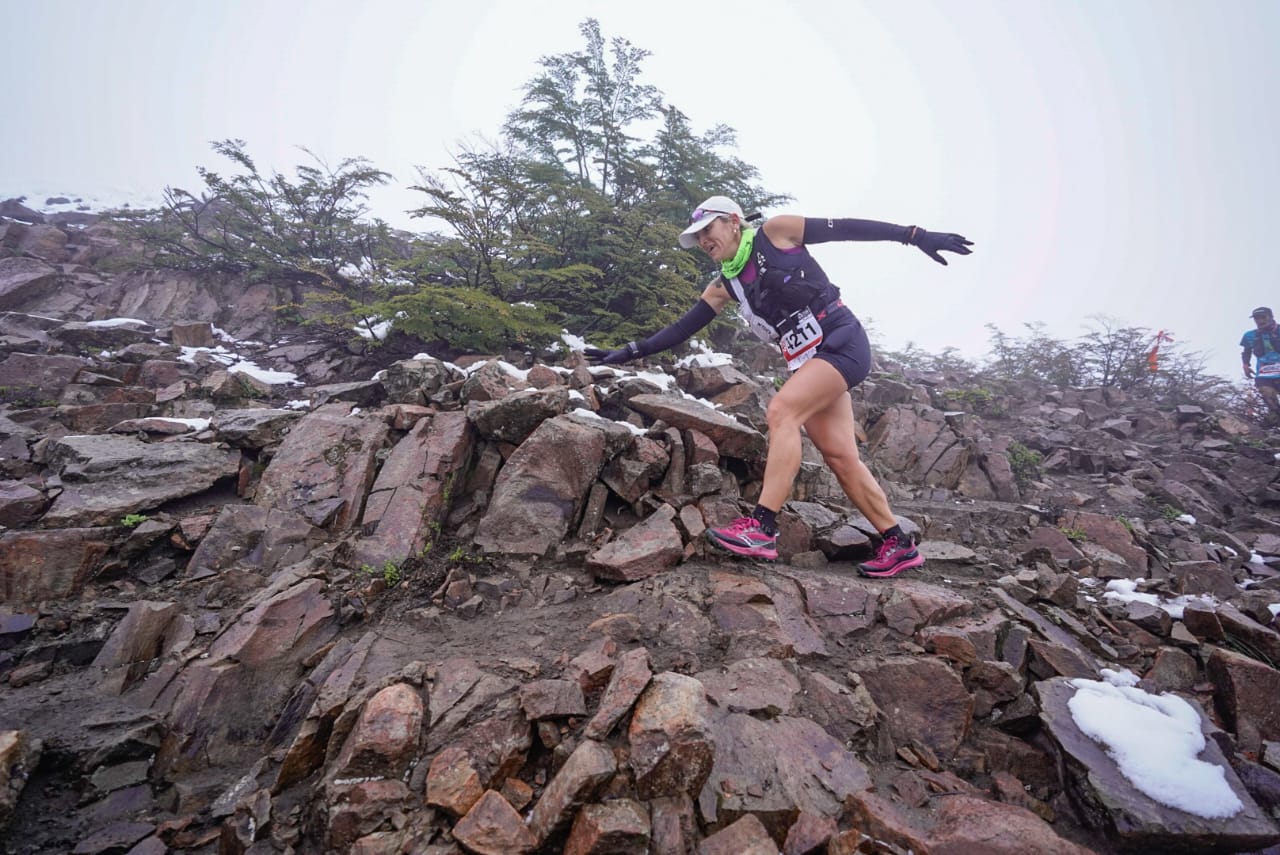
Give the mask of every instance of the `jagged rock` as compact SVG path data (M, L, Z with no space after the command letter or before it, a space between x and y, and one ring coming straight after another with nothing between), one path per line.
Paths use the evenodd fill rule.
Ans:
M534 850L538 842L519 815L499 793L489 790L453 828L453 836L469 850L480 855L520 855Z
M336 629L332 604L323 596L319 579L304 580L291 584L287 577L276 581L279 590L263 589L253 607L244 613L210 645L206 657L191 665L165 691L174 693L169 715L170 731L157 762L158 769L172 773L226 760L235 755L235 746L274 718L287 697L298 674L299 665L331 639ZM162 671L150 679L164 679Z
M942 800L935 814L928 839L928 851L937 855L958 855L969 852L981 852L985 855L1093 855L1093 851L1061 838L1049 824L1032 812L1022 807L964 795L958 795Z
M499 474L488 509L480 522L475 541L483 551L508 554L541 556L564 537L576 521L590 487L606 462L631 442L631 434L625 427L603 420L567 415L545 420L509 458Z
M664 672L654 676L635 706L628 733L628 740L631 748L630 763L639 796L645 799L695 793L702 788L712 767L714 747L708 703L703 685L693 678L672 672Z
M2 482L0 486L0 525L11 528L23 526L39 517L49 502L44 493L27 484L19 482Z
M179 650L194 638L193 620L182 614L178 603L139 601L132 604L93 662L93 667L104 669L103 689L118 694L125 691L144 677L154 661Z
M268 575L279 569L304 561L319 541L319 530L298 514L250 505L225 505L202 538L186 567L186 578L196 579L216 574L233 567L240 567Z
M582 716L586 714L586 705L581 688L576 682L569 680L539 680L522 686L519 693L521 707L530 721L575 716Z
M144 443L130 437L98 435L94 436L67 436L51 444L48 453L50 467L61 475L65 487L43 518L46 525L74 526L117 523L124 515L157 507L167 501L197 493L210 487L220 480L237 476L240 464L240 453L193 443Z
M459 748L451 746L442 750L432 759L426 779L426 803L444 809L456 817L466 814L485 793L479 774L474 767L467 752Z
M886 623L898 632L908 636L924 626L965 615L972 608L969 600L942 587L906 580L888 587L887 600L883 606L883 613Z
M535 806L528 822L528 827L536 841L541 844L558 829L570 821L576 808L593 797L598 790L616 771L616 760L608 747L594 740L584 740L573 752L551 780Z
M587 557L587 567L599 579L622 582L633 582L662 572L678 563L684 556L684 542L674 522L676 512L669 504L664 506Z
M829 817L838 816L847 797L872 785L864 765L816 723L804 718L782 716L764 721L742 713L731 713L715 719L711 732L715 745L715 760L697 801L704 821L714 827L723 827L748 814L758 817L776 840L784 839L788 829L801 811Z
M758 431L703 405L688 400L666 395L641 394L629 398L627 406L653 419L659 419L680 430L696 430L709 438L722 454L749 461L762 459L765 448L765 439Z
M1250 648L1272 663L1280 662L1280 633L1268 627L1263 626L1227 602L1214 607L1215 613L1225 635L1241 641Z
M952 756L969 730L975 701L965 688L958 674L942 660L931 657L916 658L897 656L878 661L864 661L856 664L854 669L864 682L876 705L885 713L888 729L895 743L901 745L917 742L944 758Z
M50 331L50 336L76 348L84 350L121 348L129 345L147 342L157 333L153 326L145 322L133 319L119 319L111 321L68 322Z
M348 529L358 518L365 496L376 474L376 456L387 438L387 426L383 422L351 415L347 405L330 404L313 411L296 423L276 452L258 484L254 502L260 506L296 512L321 524L327 522L337 531Z
M394 447L382 465L365 501L361 524L361 537L353 546L353 563L382 568L388 560L400 567L410 556L418 554L439 535L441 522L450 510L451 495L470 464L473 447L473 436L467 420L461 413L441 413L418 421Z
M645 806L631 799L617 799L601 804L586 805L577 815L563 850L564 855L645 855L649 852L650 830L650 820Z
M381 379L388 401L412 404L423 404L445 385L463 380L464 376L457 368L435 359L426 358L397 361L388 366Z
M731 824L704 839L698 850L698 855L778 855L779 850L762 822L754 814L746 814Z
M42 261L32 258L10 257L0 259L0 309L7 310L19 309L27 302L44 291L51 288L57 280L59 275L57 269Z
M485 438L517 445L523 442L544 420L566 413L569 408L569 396L567 388L557 386L551 388L522 390L493 401L472 401L466 406L467 417L475 426L478 433Z
M19 197L6 199L0 202L0 217L31 223L45 223L45 215L23 204L27 197Z
M1215 648L1206 663L1206 669L1215 686L1215 701L1228 726L1237 733L1250 736L1247 741L1257 747L1262 740L1274 740L1280 737L1280 707L1274 700L1280 696L1280 672L1260 661L1222 648Z
M768 658L749 658L733 662L721 671L701 672L697 676L712 703L721 710L766 715L770 717L792 714L796 696L801 690L800 680L779 660Z
M595 714L588 723L584 732L585 738L600 740L607 738L615 726L631 708L652 679L648 651L643 647L621 654L612 672Z
M90 528L66 528L43 531L7 531L0 535L0 601L12 606L19 606L76 595L96 573L112 545L122 535L119 528L94 527Z
M35 771L43 751L43 742L22 730L0 730L0 832L8 825L18 801L30 777Z
M420 692L405 683L397 683L381 690L366 702L354 727L339 752L330 773L333 779L348 779L369 776L397 779L409 768L420 742L425 709Z
M248 408L218 411L212 419L210 426L218 440L236 448L260 449L278 445L293 423L302 418L303 413L296 410L269 408Z

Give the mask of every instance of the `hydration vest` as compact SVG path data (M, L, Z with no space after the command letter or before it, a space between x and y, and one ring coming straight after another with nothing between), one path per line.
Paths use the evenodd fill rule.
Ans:
M1268 344L1271 352L1280 352L1280 325L1275 325L1268 331L1257 330L1252 345L1252 349L1255 356L1261 358L1268 352Z
M751 261L756 269L756 277L749 283L741 282L748 304L754 313L776 329L779 324L794 312L807 307L817 313L839 297L839 292L807 249L801 247L799 252L785 252L772 245L762 228L758 228L753 241Z

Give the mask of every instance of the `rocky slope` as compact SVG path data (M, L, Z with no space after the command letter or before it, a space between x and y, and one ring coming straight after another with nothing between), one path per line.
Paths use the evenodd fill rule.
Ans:
M922 537L928 564L905 578L873 583L851 572L876 539L809 448L795 494L780 517L782 559L774 565L735 562L705 549L704 530L742 513L758 490L773 364L757 350L732 365L624 371L587 368L578 357L377 360L317 346L274 325L272 288L149 273L106 273L119 238L102 223L45 222L0 206L0 596L0 811L4 852L837 853L1255 852L1280 843L1280 659L1276 448L1269 437L1230 417L1094 389L1005 388L888 365L857 391L864 454L886 481L903 524ZM1240 808L1217 819L1162 804L1138 788L1072 717L1073 680L1098 680L1103 670L1130 672L1148 694L1171 693L1198 709L1204 751Z

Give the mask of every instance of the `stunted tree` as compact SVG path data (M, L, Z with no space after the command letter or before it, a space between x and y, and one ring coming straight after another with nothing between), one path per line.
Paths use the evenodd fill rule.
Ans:
M1047 334L1043 322L1022 324L1028 333L1020 338L1009 336L993 324L985 325L990 334L991 348L987 368L998 377L1010 380L1022 380L1062 386L1079 385L1085 378L1085 370L1078 347L1067 344Z
M1153 333L1145 327L1122 325L1118 320L1102 315L1091 315L1090 319L1092 326L1081 338L1079 352L1088 381L1093 384L1128 389L1151 381L1151 373L1148 358L1153 342Z
M237 274L289 284L343 291L355 290L387 264L391 243L386 225L378 220L367 221L366 190L385 183L392 177L361 158L346 158L333 168L307 149L301 149L313 162L296 165L293 179L279 172L262 175L242 140L224 140L211 145L238 170L227 175L206 167L196 168L206 187L197 193L174 187L165 188L163 209L132 216L129 220L149 252L149 263L160 267Z
M657 115L661 99L655 86L640 82L641 64L651 53L618 36L610 40L608 52L597 19L587 19L578 28L587 43L584 50L541 58L542 72L526 85L522 106L508 118L505 128L507 136L547 159L554 159L582 181L595 187L603 196L616 198L618 191L617 176L634 155L631 128Z

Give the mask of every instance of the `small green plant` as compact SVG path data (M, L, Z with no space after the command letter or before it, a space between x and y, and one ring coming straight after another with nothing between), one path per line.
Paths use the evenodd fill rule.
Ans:
M1160 510L1162 516L1165 520L1172 521L1176 520L1184 514L1183 511L1169 504L1163 504Z
M461 563L463 562L475 564L480 563L483 559L479 556L471 553L459 545L454 548L448 556L448 561Z
M951 401L974 405L980 405L990 403L995 397L990 390L980 387L948 390L943 393L943 397Z
M149 516L145 514L128 514L121 518L120 525L127 528L133 528L140 524L149 520Z
M382 574L382 578L388 588L395 587L402 579L402 574L400 568L395 562L389 560L384 563Z
M393 560L386 560L380 572L373 565L367 564L362 564L358 571L362 574L371 577L376 577L380 575L383 581L388 588L396 586L402 579L402 573L398 565Z
M1134 534L1135 530L1132 522L1124 515L1118 515L1116 519L1130 534Z
M1088 540L1087 532L1081 528L1064 526L1059 529L1068 539L1077 542L1082 542Z
M1037 480L1042 476L1041 467L1043 460L1041 453L1031 449L1019 442L1014 441L1009 443L1006 453L1015 481L1020 489L1027 489L1033 481Z

